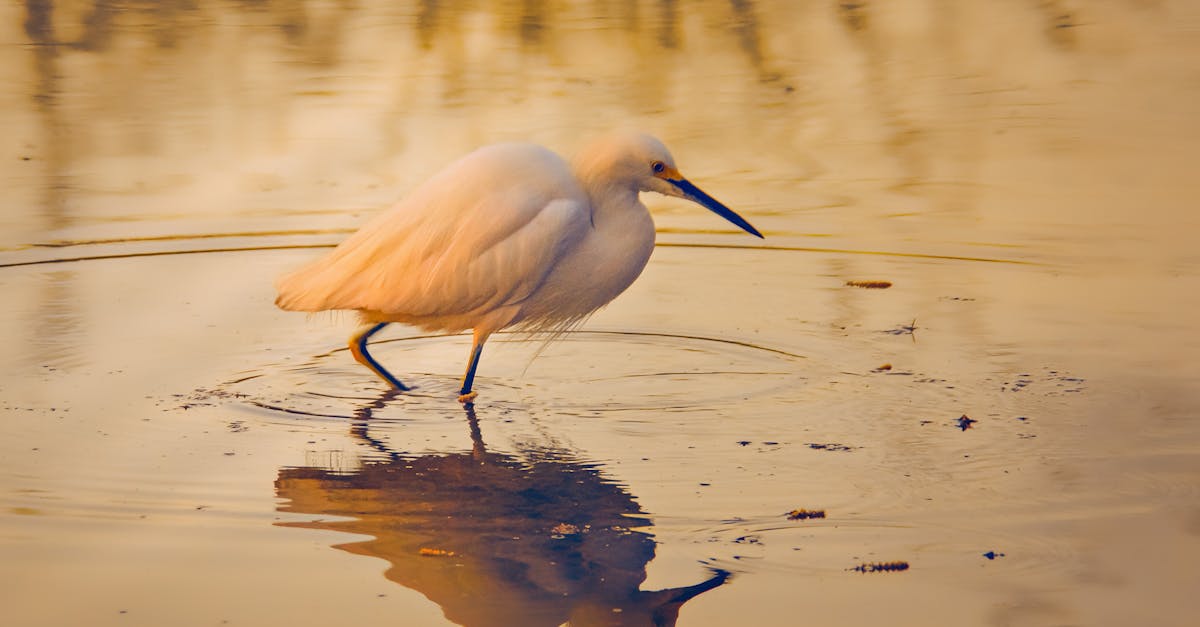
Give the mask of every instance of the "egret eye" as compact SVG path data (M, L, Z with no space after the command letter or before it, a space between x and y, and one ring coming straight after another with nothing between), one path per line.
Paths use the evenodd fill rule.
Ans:
M666 167L664 163L660 161L656 161L652 163L652 169L654 173L662 173Z

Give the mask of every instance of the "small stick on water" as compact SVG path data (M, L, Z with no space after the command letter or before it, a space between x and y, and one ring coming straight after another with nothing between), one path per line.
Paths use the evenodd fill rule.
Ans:
M889 562L865 563L847 570L864 573L881 572L895 572L907 570L910 565L904 561L893 561Z
M787 518L790 520L795 520L814 519L819 518L824 519L826 515L824 510L815 510L797 509L787 513Z
M874 280L848 280L844 285L868 289L885 289L889 288L893 285L890 281Z

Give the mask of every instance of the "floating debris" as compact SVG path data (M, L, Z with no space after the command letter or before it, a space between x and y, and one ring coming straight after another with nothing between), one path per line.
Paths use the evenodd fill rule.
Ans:
M213 407L218 405L218 401L229 400L237 400L247 398L246 394L231 392L220 389L211 389L199 388L188 394L171 394L173 401L181 401L177 409L187 410L198 407ZM172 411L171 407L165 407L162 411Z
M989 560L993 560L999 557L1004 557L1006 554L993 551L989 550L989 551L982 554L982 555Z
M452 557L456 555L456 552L441 549L429 548L421 548L418 555L432 557Z
M957 419L956 420L956 425L960 430L964 431L972 427L972 425L979 421L969 418L966 414L964 414Z
M787 518L790 520L820 519L824 519L826 516L825 510L817 510L795 509L787 514Z
M1034 381L1028 374L1021 374L1016 381L1010 384L1008 381L1004 382L1004 387L1000 388L1003 391L1019 392Z
M915 329L916 331L915 317L909 325L901 325L893 329L888 329L880 332L895 335L904 335L906 334L915 336Z
M573 524L563 522L557 524L550 530L553 535L570 535L579 533L580 531L579 527Z
M909 569L909 564L904 561L891 561L893 562L871 563L865 563L847 570L864 573L879 572L892 572L903 571Z
M837 443L805 443L810 448L816 450L847 452L854 450L854 447Z
M885 289L889 288L893 285L890 281L872 280L850 280L845 282L847 286L857 287L867 289Z

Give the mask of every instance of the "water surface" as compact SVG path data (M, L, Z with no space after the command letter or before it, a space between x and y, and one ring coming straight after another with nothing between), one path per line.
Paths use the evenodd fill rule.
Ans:
M1197 147L1200 143L1200 15L1190 3L813 2L485 4L154 2L66 4L32 0L0 7L2 98L0 306L0 618L11 625L465 625L728 624L1190 625L1200 613L1193 591L1200 585L1200 364ZM457 155L494 140L534 140L566 153L611 126L646 129L664 138L687 175L766 233L758 242L692 205L648 196L660 243L640 281L575 334L545 346L535 337L497 335L479 371L480 401L469 415L453 398L470 340L395 327L380 335L375 354L418 390L397 396L351 359L343 344L355 324L350 315L299 316L274 309L272 280L324 251ZM854 287L848 281L890 281L888 289ZM824 511L824 518L788 519L795 510Z

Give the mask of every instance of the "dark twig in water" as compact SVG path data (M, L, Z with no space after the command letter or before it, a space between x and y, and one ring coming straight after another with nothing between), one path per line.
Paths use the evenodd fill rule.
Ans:
M895 335L902 335L907 334L912 336L914 343L915 341L916 319L914 318L909 325L902 325L896 328L883 331L881 332Z
M903 571L909 569L909 564L904 561L891 561L893 562L871 563L865 563L847 570L864 573L879 572L892 572Z
M795 509L787 514L788 520L822 519L826 518L825 510L817 510Z
M858 448L838 443L807 443L806 445L810 448L815 450L848 452Z
M857 287L867 289L885 289L889 288L893 285L890 281L874 280L847 280L845 285L853 287Z

